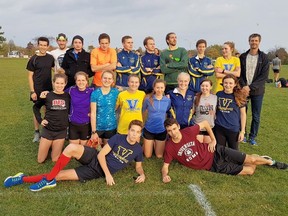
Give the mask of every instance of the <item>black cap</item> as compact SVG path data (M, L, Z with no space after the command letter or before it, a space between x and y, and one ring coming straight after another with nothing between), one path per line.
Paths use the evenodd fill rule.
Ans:
M79 35L75 35L77 36L74 36L72 40L72 45L74 41L76 39L77 39L81 40L82 44L84 43L84 39Z

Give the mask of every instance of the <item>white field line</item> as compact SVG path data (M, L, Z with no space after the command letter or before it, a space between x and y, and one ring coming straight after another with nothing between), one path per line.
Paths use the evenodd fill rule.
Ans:
M205 212L205 216L216 216L216 214L213 210L210 203L209 202L206 198L204 193L203 193L201 189L198 185L190 184L188 187L191 189L196 199L200 205L201 205Z

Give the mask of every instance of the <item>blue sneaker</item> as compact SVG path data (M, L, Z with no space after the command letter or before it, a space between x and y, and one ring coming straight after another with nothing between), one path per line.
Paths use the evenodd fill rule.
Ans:
M52 188L56 186L56 180L54 179L50 181L49 181L44 177L43 176L42 180L37 183L32 185L29 187L31 191L39 191L43 189Z
M23 173L17 173L16 175L7 177L4 181L4 187L6 187L6 188L21 184L23 183L23 179L24 175Z
M248 141L245 135L242 141L242 143L247 143Z
M256 146L257 146L257 143L254 138L250 138L249 141L251 145Z

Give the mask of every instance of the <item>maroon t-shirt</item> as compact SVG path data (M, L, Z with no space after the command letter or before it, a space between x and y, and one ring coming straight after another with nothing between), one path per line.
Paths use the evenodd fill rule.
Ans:
M183 165L193 169L204 170L210 170L213 162L214 153L208 152L208 144L204 143L200 143L196 138L200 131L199 125L195 125L181 130L182 138L179 143L174 143L171 138L167 142L165 148L164 158L164 162L170 164L174 158L176 160Z

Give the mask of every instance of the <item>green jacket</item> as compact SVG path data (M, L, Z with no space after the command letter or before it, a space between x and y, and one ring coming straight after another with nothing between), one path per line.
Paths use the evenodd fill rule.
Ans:
M162 52L161 51L160 60L160 67L162 72L165 76L165 81L169 84L177 84L177 77L180 72L187 72L188 70L188 54L185 48L178 47L176 50L171 50L167 49Z

